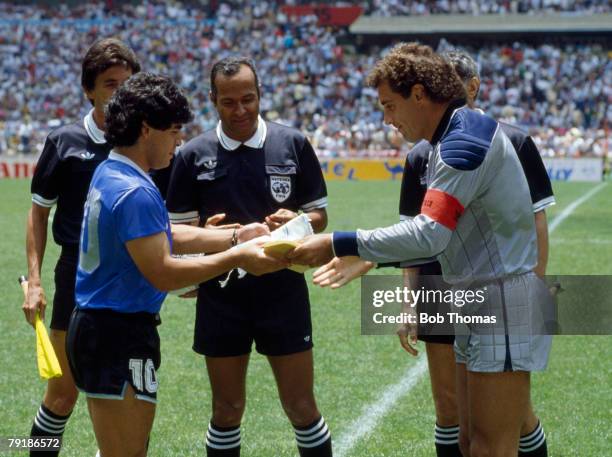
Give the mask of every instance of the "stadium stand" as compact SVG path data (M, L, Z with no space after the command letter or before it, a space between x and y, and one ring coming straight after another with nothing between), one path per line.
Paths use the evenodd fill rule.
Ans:
M433 0L408 2L400 0L372 0L366 3L368 14L379 16L418 15L416 16L439 14L459 14L476 15L513 13L524 14L555 13L561 12L568 13L593 14L610 12L612 7L609 1L605 0L515 0L493 1L457 0Z
M84 3L73 6L0 3L0 154L38 153L49 130L79 118L89 109L80 88L78 58L97 37L116 35L130 44L147 70L168 74L188 91L197 117L186 133L187 138L215 125L217 120L208 98L208 72L213 61L230 54L241 53L253 56L262 75L262 112L267 118L302 129L323 157L400 156L408 147L391 128L381 128L381 113L376 104L376 92L363 86L367 72L382 51L380 46L363 44L347 28L322 25L316 15L289 16L283 6L287 2L243 0L219 3L216 8L191 2L147 2L140 4ZM479 106L496 117L522 125L532 133L545 156L599 156L605 153L611 137L607 128L612 121L612 63L606 43L573 41L544 44L531 39L507 43L492 42L483 46L461 46L474 55L480 65L483 79ZM449 13L494 14L541 11L591 15L610 11L610 2L549 0L485 2L441 1L410 2L410 11L389 14L444 14ZM391 8L405 2L362 2L364 10L378 15L383 4ZM455 46L442 38L437 45L442 51Z

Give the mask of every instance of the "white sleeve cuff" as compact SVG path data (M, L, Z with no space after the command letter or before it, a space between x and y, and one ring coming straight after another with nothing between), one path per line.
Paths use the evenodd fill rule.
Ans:
M197 211L189 211L191 212L180 213L176 213L170 212L168 213L171 223L186 223L195 221L199 221L199 215Z
M554 196L550 196L550 197L545 198L537 202L533 203L532 208L533 208L533 212L536 213L543 210L548 207L556 204L556 201Z
M317 209L321 209L327 207L328 204L327 197L324 197L302 205L300 209L305 212L311 211Z
M39 206L47 208L51 208L52 207L57 203L58 197L57 197L53 199L47 199L43 197L38 194L32 194L32 202L38 205Z

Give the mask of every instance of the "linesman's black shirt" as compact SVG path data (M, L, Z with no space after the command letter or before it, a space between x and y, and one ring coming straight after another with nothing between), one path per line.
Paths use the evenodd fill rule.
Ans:
M35 170L31 185L32 201L39 206L51 207L57 204L52 226L53 236L56 243L65 247L78 249L84 207L91 179L97 166L108 157L111 147L104 139L102 131L85 130L84 119L75 123L60 127L49 134Z
M166 200L171 222L176 223L203 221L217 213L226 213L225 223L242 223L263 222L265 217L283 208L297 212L301 210L306 212L327 207L327 192L320 165L311 145L301 132L275 123L265 122L260 118L257 132L250 140L241 144L225 136L220 126L196 137L183 146L175 157Z
M532 138L523 130L517 126L503 122L499 122L500 126L513 145L520 161L529 186L533 207L534 213L542 210L549 206L555 204L555 200L551 183L541 156Z
M519 127L510 124L499 122L500 127L512 143L516 151L526 177L530 191L534 213L543 210L547 207L556 204L550 180L540 154L531 137ZM401 219L417 216L421 211L421 206L428 186L425 179L429 155L432 147L427 141L422 140L413 147L408 153L405 163L400 195L399 211ZM421 274L441 275L441 270L438 262L421 265Z

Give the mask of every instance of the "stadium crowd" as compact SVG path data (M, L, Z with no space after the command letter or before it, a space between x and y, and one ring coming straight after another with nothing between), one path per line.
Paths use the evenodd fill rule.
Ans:
M148 2L138 5L124 4L110 11L104 3L83 3L76 7L45 8L40 6L0 3L0 144L0 153L38 153L50 129L81 118L88 109L80 84L79 58L97 37L115 35L129 43L141 60L145 70L167 74L187 90L197 117L186 132L188 138L217 124L217 118L208 97L208 74L213 61L238 52L254 58L261 76L262 91L261 110L266 118L296 127L306 132L321 155L329 157L362 156L399 156L408 147L391 127L381 128L382 114L376 103L376 92L364 85L366 74L382 51L374 47L366 54L357 53L353 47L338 44L347 30L318 26L316 16L287 17L275 1L236 0L220 4L216 10L174 3ZM606 127L612 124L612 63L605 49L598 45L532 46L526 43L516 43L504 46L491 45L469 50L481 66L482 82L479 106L494 117L517 123L530 130L546 156L599 155L606 151L610 136ZM542 9L555 8L596 9L609 2L589 1L531 1L505 2L514 9L517 4L540 5ZM430 13L444 12L443 8L467 8L473 1L408 2L427 6ZM441 41L441 51L453 46Z
M495 14L536 14L559 13L571 13L590 14L607 13L612 11L612 6L608 0L515 0L493 1L459 0L436 0L416 1L390 0L371 0L365 3L367 13L374 16L422 15L439 14L465 14L472 15Z

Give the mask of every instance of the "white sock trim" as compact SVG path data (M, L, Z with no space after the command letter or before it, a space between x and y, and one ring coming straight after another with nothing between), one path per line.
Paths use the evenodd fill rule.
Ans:
M53 418L43 411L42 406L40 409L39 407L38 415L42 417L46 422L51 424L54 425L64 425L68 422L69 416L62 419Z
M528 443L523 443L522 441L519 445L519 451L524 452L530 452L539 448L545 442L546 436L543 430L540 430L541 434L536 437Z
M34 421L36 426L41 429L52 435L60 435L63 433L65 426L54 426L46 424L43 419L37 416Z
M206 434L206 445L211 448L221 450L232 449L240 446L241 442L241 430L239 426L234 429L226 431L222 431L215 429L213 425L209 422L208 430Z
M298 435L303 436L310 435L320 429L325 422L323 417L321 417L317 424L312 427L309 429L305 430L301 430L297 429L294 427L295 434Z
M296 434L296 439L299 445L307 445L311 443L312 441L316 440L322 436L329 432L327 425L328 424L324 424L324 427L318 432L310 436L306 437L301 437L297 435Z
M320 445L332 437L329 431L327 431L327 433L321 439L316 442L309 444L303 444L299 442L298 441L298 446L304 448L312 448L316 447Z

